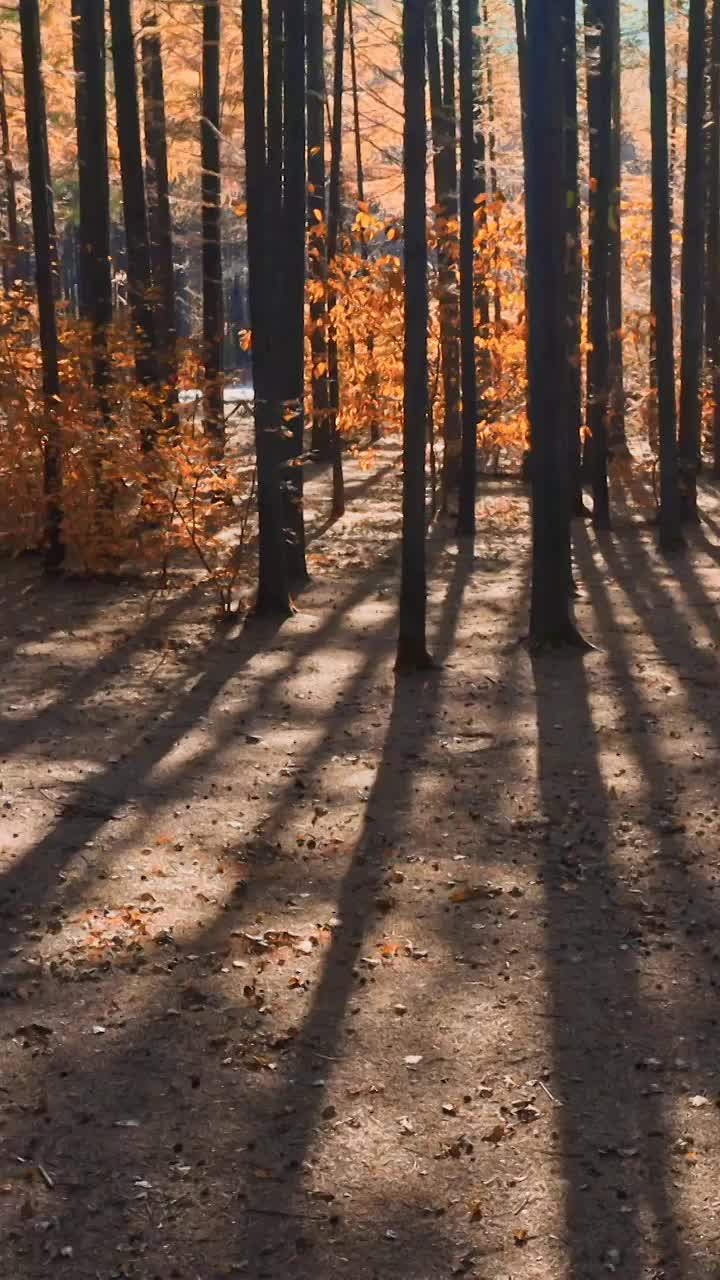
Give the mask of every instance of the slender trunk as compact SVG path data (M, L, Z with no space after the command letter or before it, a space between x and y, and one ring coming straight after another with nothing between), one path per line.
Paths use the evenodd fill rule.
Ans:
M563 175L564 96L562 66L563 35L560 6L548 10L544 0L527 0L527 92L528 118L526 188L528 253L528 352L533 536L530 640L533 650L566 645L583 646L570 616L570 501L568 454L563 408L566 337L564 331L567 307L565 257L565 198Z
M76 84L76 109L78 160L79 211L78 297L80 314L91 326L92 340L93 384L103 430L110 429L111 411L108 398L110 377L108 330L112 320L112 287L110 249L110 195L106 105L106 52L104 7L93 0L73 0L73 43Z
M475 151L475 101L473 67L473 28L478 16L477 0L460 0L458 13L459 39L460 155L460 327L462 394L462 455L459 493L458 532L460 536L475 537L475 517L477 434L477 393L475 355L474 241L476 180L474 171Z
M486 117L484 47L481 25L479 0L474 6L472 39L474 80L474 141L475 203L478 229L484 229L487 224L488 170L487 162L488 150L485 132ZM486 275L486 245L484 245L475 263L475 305L480 321L480 335L483 340L479 355L480 384L483 389L490 377L490 366L489 353L485 344L489 335L490 307Z
M518 66L518 79L520 100L521 126L524 161L527 165L527 62L525 18L523 7L523 0L514 0L514 8Z
M611 0L585 0L585 23L590 169L588 336L590 347L587 372L587 418L590 435L590 470L593 498L593 525L599 529L609 529L610 518L607 468L607 424L610 384L608 308L608 274L611 162L611 72L612 28Z
M654 307L655 356L657 385L660 458L660 498L659 531L661 549L670 551L682 545L676 428L675 372L673 326L671 243L671 217L667 123L667 91L664 0L648 0L652 155L652 292Z
M338 245L341 205L342 113L346 0L337 0L335 38L335 57L333 87L333 106L331 136L331 156L328 210L328 227L327 250L329 271L333 271ZM337 423L339 407L339 368L337 339L332 313L337 300L331 280L328 291L328 308L330 315L328 338L329 397L329 419L333 464L333 493L332 514L338 519L344 512L345 507L341 444Z
M111 33L116 102L117 131L127 252L127 287L128 301L136 339L135 365L138 382L145 387L157 386L158 376L154 315L152 304L152 276L142 158L138 94L138 82L130 0L110 0ZM145 430L142 437L143 447L147 450L152 447L152 434Z
M310 302L310 337L312 361L311 386L313 411L311 446L314 455L325 462L331 459L328 410L329 406L327 337L327 261L325 187L325 86L322 0L306 0L307 78L307 113L309 272L312 284Z
M443 0L443 44L442 73L438 36L436 0L428 0L426 16L427 34L427 59L431 109L435 198L435 220L438 245L438 277L440 340L444 406L443 439L444 443L442 497L443 509L455 499L458 487L462 432L460 385L459 312L455 269L455 246L457 242L452 225L457 217L457 178L453 15L451 4Z
M713 0L711 36L709 157L708 180L708 227L707 250L708 255L706 309L707 348L712 381L713 476L720 479L720 0Z
M26 127L39 318L45 415L44 474L45 520L45 566L50 571L58 570L64 559L61 498L62 462L57 411L60 393L58 332L55 305L55 281L57 277L57 250L49 159L45 92L43 74L39 6L38 0L19 0Z
M671 221L671 227L675 228L675 208L678 138L680 86L680 56L677 37L675 33L671 39L670 52L671 74L670 132L669 182ZM683 16L682 10L683 0L670 0L670 8L675 10L672 23L673 29Z
M4 265L4 280L6 293L11 290L19 272L20 262L15 171L12 156L8 116L4 64L0 57L0 136L2 143L6 204L8 255Z
M348 12L348 35L351 69L352 94L358 201L363 205L365 201L365 189L359 104L359 91L352 0L347 0ZM375 334L369 329L366 335L366 344L368 364L365 382L369 407L369 429L371 443L376 443L380 438L380 426L378 418L378 377L375 365ZM368 248L366 236L361 230L360 241L361 255L364 262L368 260Z
M303 506L304 396L304 324L307 187L305 153L305 9L301 0L285 0L284 29L284 126L283 131L284 181L283 230L284 258L284 275L282 305L284 313L284 369L283 422L289 457L284 489L286 512L287 563L291 581L300 582L307 579Z
M579 181L579 134L577 100L578 87L577 64L577 37L575 0L561 0L562 80L564 124L563 141L563 179L566 250L565 261L566 285L566 316L565 333L566 345L564 371L566 390L564 400L565 423L570 473L571 512L577 516L584 515L581 472L582 382L581 372L582 274L581 215Z
M201 150L203 334L205 387L204 410L204 428L216 457L222 457L225 441L223 368L224 342L224 314L221 223L220 47L221 31L221 0L203 0L202 97Z
M611 180L609 232L608 294L610 381L610 392L608 422L609 444L614 451L627 454L625 419L624 365L623 346L622 223L622 172L621 45L620 0L611 0L612 51L612 69Z
M681 297L681 382L679 416L679 455L682 513L685 519L697 520L697 476L700 460L702 358L703 350L703 301L705 233L705 140L704 136L705 94L705 0L690 0L687 84L687 129L683 229Z
M488 160L489 192L494 228L493 267L493 320L497 337L499 335L502 323L502 302L499 272L501 223L501 202L498 198L498 186L495 123L495 106L493 76L492 53L487 3L483 0L483 28L484 60L486 83L486 103L488 130L487 142L488 146ZM496 376L500 375L500 370L496 368Z
M148 209L151 256L156 299L155 311L157 331L159 368L167 399L166 425L171 431L177 427L177 330L172 221L169 191L167 136L164 79L161 40L156 9L153 4L144 15L141 47Z
M270 199L269 174L266 154L262 0L242 0L244 77L245 143L249 294L252 334L252 358L259 525L257 614L287 616L290 606L280 487L280 429L275 417L270 388L275 371L273 365L270 285L273 275L270 262L271 246L268 223Z
M404 341L403 498L403 520L399 631L396 666L399 671L422 669L432 665L426 646L426 623L425 462L428 416L428 350L427 343L428 309L426 207L425 44L425 0L403 0L403 55L404 131L403 144L405 282Z

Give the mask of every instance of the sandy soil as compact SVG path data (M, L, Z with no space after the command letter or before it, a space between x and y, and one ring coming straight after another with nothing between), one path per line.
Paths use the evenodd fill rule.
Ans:
M45 583L28 562L3 566L0 747L0 1272L12 1280L221 1280L227 1277L377 1280L592 1280L614 1273L626 1280L709 1280L720 1275L720 1080L718 1075L719 639L720 506L710 490L702 497L708 515L684 558L665 564L637 507L618 488L615 532L604 541L577 525L578 620L599 649L584 659L551 657L532 664L523 643L528 588L526 498L513 484L484 487L476 557L458 550L447 528L431 531L430 636L442 669L427 678L394 679L398 477L382 449L370 474L351 468L349 515L323 533L327 476L311 485L313 580L287 625L214 631L208 597L184 585L159 597L140 584Z

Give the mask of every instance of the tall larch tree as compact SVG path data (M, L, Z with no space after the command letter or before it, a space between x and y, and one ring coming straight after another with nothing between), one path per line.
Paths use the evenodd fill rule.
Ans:
M570 494L567 433L564 409L566 349L565 325L567 310L566 289L563 160L564 106L562 76L563 39L560 6L547 7L545 0L527 0L527 156L526 177L529 418L531 445L532 517L532 575L529 643L536 653L550 647L584 647L571 616Z
M101 421L106 431L111 426L111 413L108 397L110 376L109 327L112 321L112 272L110 252L110 192L107 129L105 8L92 0L72 0L74 62L76 79L76 116L78 161L79 217L79 294L80 316L91 325L92 338L93 381Z
M0 138L2 149L5 184L5 201L7 225L8 257L4 264L4 282L6 293L11 290L20 270L20 250L15 169L12 154L7 99L4 61L0 56Z
M608 281L608 306L610 379L608 413L608 440L614 456L627 455L625 415L624 362L623 328L624 324L623 296L622 191L622 88L620 0L611 0L611 77L612 81L611 120L611 162L609 226Z
M45 567L51 572L61 568L64 558L61 497L62 463L57 410L60 396L59 349L55 296L55 284L57 276L57 250L48 143L45 89L43 76L39 0L19 0L25 113L38 305L45 418L43 448L45 512Z
M203 344L205 384L204 393L204 428L216 456L222 456L225 438L223 369L224 323L221 221L220 47L221 33L221 0L203 0L201 157Z
M477 391L475 349L475 301L474 278L475 199L476 191L475 162L475 93L473 59L473 30L478 18L477 0L459 0L458 18L459 40L460 164L460 249L459 274L462 408L462 461L459 490L458 535L473 538L475 530L475 520L477 436Z
M581 358L582 302L582 271L581 216L579 174L579 146L576 6L575 0L560 0L561 67L564 121L563 142L563 181L566 248L566 279L565 362L564 371L566 391L564 401L565 430L568 446L572 514L579 516L584 514L581 468L582 390Z
M659 536L661 549L670 552L682 546L680 494L678 474L677 430L673 325L671 235L671 211L667 107L667 69L664 0L648 0L650 94L651 100L652 194L652 241L651 286L654 311L654 349L657 390L660 463L660 491Z
M608 305L608 282L611 173L612 38L612 0L585 0L585 34L590 168L588 308L587 423L590 432L589 467L593 498L593 525L599 529L609 529L610 517L607 465L608 457L608 421L610 386L610 363Z
M341 198L344 68L346 13L346 0L337 0L335 24L333 90L333 105L331 127L331 155L328 200L327 243L328 269L332 272L335 258L338 250L341 214ZM329 317L328 340L329 393L330 405L328 416L333 466L333 489L332 512L334 518L339 518L345 511L345 501L341 442L337 424L340 399L340 375L337 337L332 315L336 300L335 291L331 282L328 291L328 305Z
M148 219L155 300L155 317L160 378L165 386L166 406L166 425L171 429L177 427L177 326L172 216L170 197L166 112L162 45L157 9L153 3L143 14L141 49Z
M303 506L303 492L305 324L306 212L307 205L305 96L305 10L302 0L285 0L284 27L283 134L283 219L284 275L282 299L285 355L282 362L286 382L283 399L283 427L287 442L288 463L285 477L287 556L288 570L292 581L297 583L307 579Z
M432 667L426 640L426 533L425 465L428 410L428 306L426 203L425 30L425 0L403 0L402 60L404 111L403 142L405 295L404 324L403 501L399 627L396 668L400 673Z
M712 381L712 470L715 478L720 478L720 0L712 0L710 59L709 126L707 188L707 214L708 218L707 241L706 343Z
M159 380L152 289L152 274L141 141L136 50L132 18L131 0L110 0L111 35L116 104L116 118L127 254L127 281L128 301L135 334L135 364L138 381L143 386L157 390ZM154 432L146 430L143 434L143 445L146 450L152 448ZM156 422L160 420L159 407L155 404Z
M679 451L681 494L681 515L688 520L697 520L697 477L700 455L705 249L705 58L706 43L704 0L690 0L687 77L687 114L681 281L681 379L679 417Z
M330 442L327 335L327 221L326 198L325 123L326 90L325 86L323 9L321 0L306 0L307 82L307 161L308 183L308 258L310 282L309 316L310 320L312 418L311 448L318 460L329 461L332 455Z

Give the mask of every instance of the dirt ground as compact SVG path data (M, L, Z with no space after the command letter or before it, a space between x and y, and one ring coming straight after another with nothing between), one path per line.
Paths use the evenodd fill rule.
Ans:
M579 621L598 652L531 661L523 644L528 588L526 497L518 485L483 486L474 559L440 526L430 532L430 630L438 673L394 681L398 482L391 453L380 452L370 473L351 467L349 515L324 533L328 477L311 484L311 582L286 625L214 630L208 598L185 583L160 596L141 585L43 581L31 563L3 565L0 751L0 1274L10 1280L219 1280L232 1277L308 1280L593 1280L613 1273L625 1280L716 1280L720 1275L719 878L719 690L720 502L704 490L705 519L684 559L663 562L641 512L616 485L616 531L601 541L581 523L574 529Z

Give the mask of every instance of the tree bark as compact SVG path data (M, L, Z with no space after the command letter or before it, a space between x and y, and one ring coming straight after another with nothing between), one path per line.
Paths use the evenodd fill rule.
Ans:
M462 456L459 495L458 535L473 538L475 531L476 466L477 447L477 396L475 340L474 242L476 178L474 169L475 155L475 100L473 66L473 28L478 16L477 0L460 0L458 13L459 39L460 157L460 322L462 401Z
M354 131L358 201L361 206L365 204L365 188L359 103L359 92L354 25L352 0L347 0L349 50L350 54ZM378 414L377 392L378 388L378 377L375 365L375 335L371 330L366 332L366 346L368 362L365 383L369 405L369 430L371 443L377 443L381 435ZM360 241L361 256L365 264L368 259L368 247L366 235L361 230Z
M425 0L403 0L403 72L404 120L403 148L405 284L404 335L403 484L403 518L399 630L396 669L401 672L426 668L432 665L426 642L425 460L428 412L428 352L427 348L428 302L426 208L425 34Z
M708 186L707 279L706 308L706 344L712 382L712 400L713 476L720 479L720 0L713 0L711 26L710 109Z
M284 273L281 321L284 325L285 355L283 362L286 385L284 389L283 423L289 457L284 488L286 513L287 563L291 581L300 582L307 580L303 507L304 383L306 216L307 186L305 152L305 12L302 0L285 0L284 27L284 110L283 114L284 192L283 217Z
M327 348L327 230L325 199L326 178L325 169L325 107L326 103L322 0L306 0L307 78L307 114L309 273L311 281L310 314L310 337L312 361L311 386L313 412L311 446L313 454L321 461L328 461L332 458L329 425L328 353Z
M258 584L256 612L260 616L288 616L290 606L280 482L281 438L271 393L271 380L274 375L273 362L270 286L274 275L270 268L270 240L268 222L270 202L269 177L266 148L262 0L243 0L242 13L244 73L245 147L249 293L252 334L252 356L259 529Z
M581 465L582 391L581 360L582 298L582 236L579 179L579 133L577 99L578 86L577 65L577 36L575 0L562 0L560 22L564 126L563 137L563 188L565 195L564 211L566 244L566 304L564 373L566 390L564 401L566 433L570 473L571 512L578 517L585 514L582 490Z
M652 157L652 294L654 305L655 363L657 384L660 461L660 497L659 532L661 549L669 552L684 545L680 524L680 500L676 430L675 371L673 331L671 243L671 214L667 122L667 83L664 0L648 0Z
M331 136L331 157L328 208L328 227L327 248L329 272L332 272L338 247L341 207L342 131L342 111L346 0L337 0L335 36L335 56L333 86L333 106ZM328 336L329 396L329 421L333 466L333 491L332 514L335 519L343 515L345 506L341 443L337 425L339 406L339 368L337 338L334 324L331 317L336 301L335 291L331 280L328 291L328 310L330 314Z
M608 423L609 444L614 452L627 455L624 377L622 249L622 168L621 45L620 0L611 0L612 52L611 192L610 198L608 288L610 387Z
M202 99L201 150L203 334L205 387L204 410L204 428L215 455L222 458L225 442L224 401L224 312L221 224L220 60L221 18L220 0L203 0Z
M563 140L564 124L564 97L562 67L563 32L559 5L548 9L544 0L527 0L527 160L526 177L528 313L528 357L533 534L530 642L534 652L561 646L584 647L570 615L570 498L566 417L563 411L566 353L564 325L567 309L565 259L565 208Z
M453 13L449 0L442 0L442 60L438 43L437 1L428 0L426 16L427 32L427 58L431 111L435 197L435 221L438 244L438 278L440 337L444 408L443 438L444 442L442 485L442 504L444 511L457 498L462 432L460 385L459 304L454 260L456 237L451 227L458 214Z
M153 4L144 15L141 48L149 230L152 267L156 299L155 312L160 376L164 384L167 400L166 425L171 431L178 426L177 401L177 330L172 220L169 187L166 111L161 39L156 8Z
M46 107L38 0L20 0L19 5L26 126L39 318L45 417L44 465L45 527L45 567L51 572L59 569L64 559L61 497L62 463L57 410L60 396L59 349L55 301L55 283L57 276L57 251L48 146Z
M681 496L681 515L688 520L697 521L697 476L700 460L702 356L703 352L703 300L705 257L705 86L705 0L690 0L687 81L687 118L681 285L681 377L679 427L679 457Z
M110 247L110 196L106 104L106 55L104 7L93 0L72 0L78 158L79 216L78 294L80 315L91 326L93 383L103 431L108 431L112 422L109 400L110 368L108 345L108 330L112 320L112 285ZM97 458L101 468L103 450L101 441Z
M5 178L5 188L8 244L9 248L9 255L4 265L4 281L6 294L10 292L20 271L20 248L18 228L17 202L15 172L12 156L8 116L4 64L0 57L0 138L2 143L3 163Z
M590 166L589 229L588 332L590 347L587 368L587 419L590 432L590 473L593 497L593 525L599 529L610 528L610 514L607 470L608 420L610 385L610 368L608 304L609 220L610 215L611 149L612 0L585 0L585 28Z
M112 47L116 102L116 117L127 254L127 286L128 302L135 333L135 363L138 382L145 387L157 389L159 379L156 346L155 322L152 303L152 275L142 157L138 95L138 82L130 0L110 0ZM145 429L142 434L142 444L146 451L152 448L154 432ZM156 425L160 423L159 404L155 404Z

